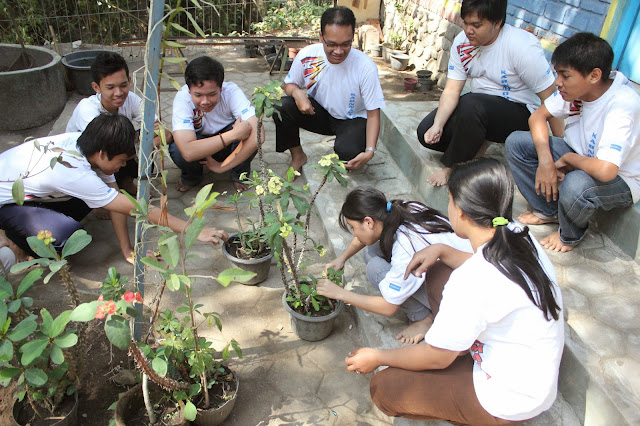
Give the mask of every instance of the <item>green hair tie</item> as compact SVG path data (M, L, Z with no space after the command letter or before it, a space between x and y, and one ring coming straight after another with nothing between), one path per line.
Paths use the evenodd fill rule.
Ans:
M506 225L510 222L505 218L503 217L495 217L492 221L493 227L502 226Z

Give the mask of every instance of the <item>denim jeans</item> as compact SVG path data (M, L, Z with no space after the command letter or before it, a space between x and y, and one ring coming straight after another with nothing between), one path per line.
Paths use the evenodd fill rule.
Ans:
M384 259L383 255L378 242L365 248L363 254L364 259L367 265L366 269L368 281L379 289L379 285L391 268L391 264ZM401 310L405 313L410 321L414 322L419 321L427 317L431 311L429 305L425 283L423 282L422 286L400 306Z
M506 140L505 155L511 169L515 181L520 191L532 207L534 212L541 217L552 218L557 217L559 222L560 238L563 244L574 245L581 241L587 230L589 221L598 209L608 211L614 208L628 207L633 203L631 190L619 175L609 182L601 182L581 170L576 170L566 174L564 179L560 184L558 201L547 202L545 196L536 194L535 187L535 181L538 164L538 157L530 132L518 131L511 134ZM574 152L566 143L563 138L550 136L550 147L554 162L566 153Z
M189 162L184 159L175 142L169 146L169 152L172 159L176 166L181 169L181 181L183 185L194 186L200 182L203 174L203 166L200 162L200 160ZM240 176L244 171L249 175L251 162L255 156L255 152L248 159L231 169L230 174L233 181L241 183ZM235 140L219 151L211 155L216 161L223 162L236 148L240 141ZM213 135L205 135L197 134L197 140L202 139L217 135L232 129L233 123Z

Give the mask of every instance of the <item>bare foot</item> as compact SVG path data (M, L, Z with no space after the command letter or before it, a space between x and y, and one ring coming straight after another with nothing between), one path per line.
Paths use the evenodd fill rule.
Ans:
M527 211L519 216L518 215L517 221L524 225L538 225L552 223L558 223L558 219L556 218L547 219L543 219L537 216L533 212Z
M237 192L243 192L250 188L248 184L240 182L235 182L234 180L233 185Z
M431 175L427 182L435 186L442 186L447 185L449 177L451 173L452 169L447 167L442 169L439 171Z
M399 333L395 338L403 343L416 344L423 340L426 333L429 329L433 323L433 314L429 314L425 319L418 321L414 322L406 328Z
M294 171L301 172L302 170L302 166L307 163L307 156L299 145L298 147L294 147L290 149L291 157L292 155L291 161L289 166L293 168Z
M100 220L110 220L110 218L109 211L103 208L97 208L93 210L93 213L96 218Z
M560 239L559 230L549 235L542 240L541 243L545 248L558 252L567 252L572 250L576 245L564 245Z
M179 182L176 183L175 187L177 191L182 192L182 193L187 192L195 186L196 185L186 185L179 181Z

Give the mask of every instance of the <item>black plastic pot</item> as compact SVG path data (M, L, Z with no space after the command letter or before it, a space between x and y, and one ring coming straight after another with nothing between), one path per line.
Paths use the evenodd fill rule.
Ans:
M255 285L267 280L271 264L271 260L274 256L272 251L266 256L256 259L242 259L233 255L230 250L230 245L238 239L238 234L234 234L229 237L229 240L222 245L222 251L226 258L236 266L243 270L256 273L256 276L247 282L243 282L242 284L249 285Z
M297 313L291 308L286 300L286 291L282 297L282 302L285 308L290 315L292 328L296 335L300 338L307 341L317 341L322 340L331 334L333 329L335 320L344 308L344 301L336 301L335 305L335 310L327 315L323 316L307 316Z

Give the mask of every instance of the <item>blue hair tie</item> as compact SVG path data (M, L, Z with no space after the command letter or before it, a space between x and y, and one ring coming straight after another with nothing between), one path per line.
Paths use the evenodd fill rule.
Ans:
M390 212L392 206L392 202L387 202L386 209L387 212Z

